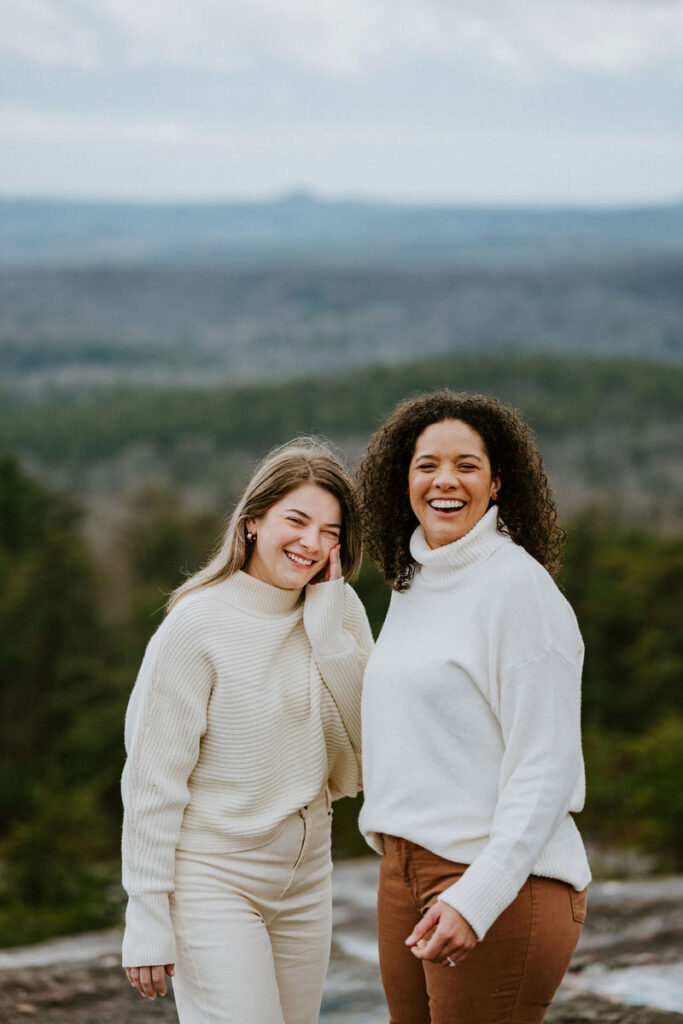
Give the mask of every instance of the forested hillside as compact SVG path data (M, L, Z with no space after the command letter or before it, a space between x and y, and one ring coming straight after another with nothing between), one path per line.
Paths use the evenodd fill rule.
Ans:
M683 255L598 263L546 264L529 269L512 262L507 266L433 268L292 266L227 269L216 266L175 269L155 266L5 271L0 280L0 374L17 398L32 399L52 391L78 394L97 387L142 387L213 384L327 374L374 363L388 364L441 354L550 352L565 355L636 357L680 364L683 359Z
M488 393L523 410L535 429L563 510L568 513L595 501L611 509L618 521L670 526L680 521L683 504L683 467L678 453L683 420L683 368L635 361L537 356L476 356L470 354L385 367L371 367L336 376L304 379L262 386L107 391L88 398L57 397L40 403L6 402L0 406L0 445L24 455L42 476L58 485L88 495L107 494L117 502L146 477L178 487L214 506L233 499L250 463L271 446L300 432L322 433L343 446L353 462L368 436L397 401L409 393L441 387Z
M376 363L389 364L437 355L522 352L640 358L681 364L683 349L683 204L625 209L436 208L319 201L303 194L271 202L213 205L165 205L0 201L0 374L16 400L31 400L54 391L80 395L98 387L200 386L328 374Z

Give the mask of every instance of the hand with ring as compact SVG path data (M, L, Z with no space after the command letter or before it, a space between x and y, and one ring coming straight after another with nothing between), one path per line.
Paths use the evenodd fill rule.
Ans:
M407 938L406 943L416 957L450 967L457 966L477 944L477 935L461 914L447 904L438 900L425 914L422 919Z

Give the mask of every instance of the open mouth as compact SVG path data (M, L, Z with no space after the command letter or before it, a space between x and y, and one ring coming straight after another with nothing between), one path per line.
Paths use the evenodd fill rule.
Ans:
M314 563L313 560L307 559L301 556L285 550L285 553L289 560L293 562L296 565L302 568L308 568L312 567Z
M466 506L466 502L460 499L433 499L428 502L430 507L438 513L445 514L454 514L458 512Z

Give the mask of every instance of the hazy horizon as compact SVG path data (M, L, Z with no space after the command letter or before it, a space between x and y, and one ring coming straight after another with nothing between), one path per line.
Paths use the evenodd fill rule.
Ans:
M345 193L325 194L317 190L296 188L275 190L257 195L234 194L166 197L126 196L113 194L97 196L75 193L47 193L43 194L0 191L0 202L9 203L82 205L175 207L180 206L258 206L300 201L315 204L371 206L401 209L499 211L513 211L588 212L663 209L683 205L683 184L679 192L666 197L592 202L581 200L556 201L542 198L515 202L511 200L463 200L434 197L419 200L368 193Z

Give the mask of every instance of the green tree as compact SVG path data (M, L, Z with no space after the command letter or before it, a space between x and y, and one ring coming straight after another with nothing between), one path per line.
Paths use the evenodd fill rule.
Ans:
M94 566L79 531L79 514L74 505L31 480L13 459L0 459L0 566L5 582L0 598L0 761L2 767L0 857L0 883L7 905L0 918L0 941L15 941L18 933L27 938L27 921L34 921L32 938L57 927L52 911L55 907L74 906L63 918L63 927L72 927L77 906L99 894L99 908L109 906L106 887L91 865L107 854L111 858L116 848L118 829L107 810L107 793L111 808L113 777L121 757L114 754L113 736L120 728L122 702L98 610L98 590Z

